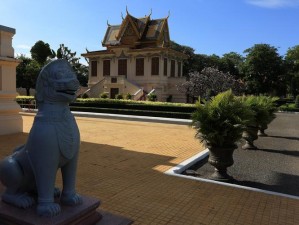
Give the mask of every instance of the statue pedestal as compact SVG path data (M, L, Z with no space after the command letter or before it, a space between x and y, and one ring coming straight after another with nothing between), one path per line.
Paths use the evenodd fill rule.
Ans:
M119 216L106 212L97 210L100 204L100 202L96 199L84 196L82 196L83 200L83 204L78 206L73 207L67 206L62 206L62 212L60 215L50 218L41 217L37 215L34 207L27 209L20 209L7 204L1 201L0 204L0 224L3 225L128 225L132 223L132 221L126 218Z
M22 110L18 104L15 100L16 94L16 92L5 92L0 90L0 135L16 133L23 132L23 121L21 115L18 113ZM1 59L0 61L0 67L1 65ZM0 71L1 73L1 68Z

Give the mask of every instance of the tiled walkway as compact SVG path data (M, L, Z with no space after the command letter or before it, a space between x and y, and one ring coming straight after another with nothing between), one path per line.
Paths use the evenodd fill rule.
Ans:
M164 171L194 155L204 149L194 137L194 130L184 125L178 125L92 118L77 117L77 121L81 134L82 143L78 168L77 188L79 193L99 198L102 202L101 208L105 210L131 218L137 224L181 224L185 225L192 224L236 224L241 225L250 224L254 225L261 224L279 224L284 225L299 224L299 200L290 199L256 192L170 176L163 174ZM24 128L24 133L0 136L0 159L10 153L14 147L25 143L33 120L33 116L23 116ZM60 178L58 178L58 187L60 184Z

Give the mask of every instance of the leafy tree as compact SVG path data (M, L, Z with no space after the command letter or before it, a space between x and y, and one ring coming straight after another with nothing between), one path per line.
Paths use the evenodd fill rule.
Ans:
M198 72L193 72L188 75L190 79L179 86L179 90L194 97L200 96L201 98L208 99L211 97L216 95L221 92L231 89L234 93L238 94L242 93L244 87L242 83L234 78L233 76L228 73L222 72L215 68L209 67L203 69L200 73Z
M40 40L41 41L36 42L33 47L32 47L30 51L31 53L32 58L37 61L40 65L44 65L46 62L48 57L52 58L53 57L53 53L48 43L44 43L44 42Z
M30 94L30 90L31 88L35 88L38 75L41 69L41 67L39 63L35 60L27 57L23 55L17 58L23 61L17 66L16 71L16 81L17 87L21 87L26 89L26 93L28 97Z
M220 57L214 54L209 56L210 55L202 54L196 54L195 57L195 61L194 66L192 71L202 71L203 69L208 67L219 68Z
M293 47L288 49L288 50L285 57L285 61L288 74L288 90L294 97L298 95L299 93L299 45L297 45Z
M240 69L244 59L242 56L237 53L233 52L228 53L223 55L222 59L218 55L212 54L213 55L199 54L195 54L194 51L195 51L192 47L181 45L173 41L171 41L171 48L175 50L183 53L187 55L188 59L185 60L183 70L184 74L188 79L188 74L191 72L198 71L202 71L204 68L209 67L213 67L218 69L221 71L226 72L224 73L229 72L239 78L241 77L240 73L241 75Z
M297 72L298 70L299 72L299 45L297 45L293 47L288 49L287 53L286 54L285 60L288 62L291 67L292 70Z
M285 93L286 86L285 85L285 80L283 60L281 56L278 53L276 48L267 44L256 44L250 48L245 50L244 53L247 53L246 60L245 58L243 69L245 77L244 78L247 88L247 92L251 94L269 94L280 95Z
M219 67L218 69L226 73L228 72L234 76L238 79L243 77L242 72L242 66L244 61L244 57L239 54L235 52L231 52L224 54L220 60Z
M77 77L82 87L83 86L87 86L88 78L88 68L87 66L80 63L80 57L76 57L76 52L72 52L68 47L64 46L64 44L60 44L60 47L57 49L56 56L59 59L66 59L71 65L77 75Z
M183 64L183 74L184 76L188 76L188 75L192 70L193 72L194 65L196 60L194 51L195 51L192 47L181 45L173 41L171 41L171 48L175 50L183 53L187 55L188 57L189 58L185 60Z

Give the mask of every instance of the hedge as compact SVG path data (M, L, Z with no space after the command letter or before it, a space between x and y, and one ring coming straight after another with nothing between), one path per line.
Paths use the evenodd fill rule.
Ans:
M175 118L190 119L192 114L196 109L193 104L176 103L162 102L137 101L118 99L120 100L114 99L90 98L87 99L80 98L76 99L77 100L69 105L72 111L92 112L117 114L136 115L146 116L161 117ZM19 96L15 99L20 105L25 104L29 104L31 100L35 100L33 96Z
M194 104L178 103L164 102L160 102L142 101L138 101L122 99L111 99L95 98L91 98L85 99L81 98L77 98L76 101L77 102L100 102L109 104L110 103L128 104L138 104L155 105L161 105L176 106L187 107L194 106Z
M294 103L294 99L286 98L282 98L284 99L279 99L275 101L277 107L278 107L288 104Z
M191 113L177 112L158 111L140 110L124 109L108 108L88 107L82 107L72 106L70 107L71 111L91 112L100 113L118 114L131 115L135 115L144 116L159 117L174 118L185 119L190 119L191 117Z
M279 107L280 112L281 111L292 112L299 112L299 107L298 109L295 105L295 103L291 103L293 104L286 104Z
M179 106L151 104L138 104L130 103L126 104L118 102L112 103L114 102L105 103L107 102L75 102L71 104L71 106L82 107L106 108L125 109L139 110L152 111L159 111L174 112L178 112L191 113L195 111L196 110L194 106L190 107L191 106L185 107Z

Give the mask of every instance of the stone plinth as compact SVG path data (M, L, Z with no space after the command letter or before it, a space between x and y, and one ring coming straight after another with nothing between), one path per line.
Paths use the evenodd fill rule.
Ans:
M23 126L22 119L19 113L21 110L20 106L16 103L15 98L17 96L16 87L16 68L20 61L14 58L14 50L12 46L12 38L15 33L15 29L7 27L0 25L0 135L13 133L22 132Z
M3 225L128 225L132 223L132 221L121 216L119 216L106 212L97 210L101 202L93 198L83 196L83 204L78 206L73 207L67 206L62 206L62 212L60 215L50 218L40 217L36 215L35 207L27 209L20 209L9 205L1 201L0 204L0 224Z

